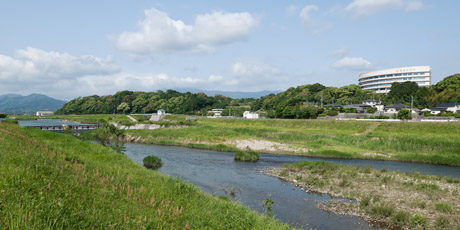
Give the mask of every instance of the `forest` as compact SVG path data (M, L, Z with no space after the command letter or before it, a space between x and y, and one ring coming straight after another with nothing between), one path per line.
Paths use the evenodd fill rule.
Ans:
M372 91L363 90L357 85L353 84L341 87L327 87L318 83L292 87L281 93L267 95L257 99L248 98L242 99L233 99L222 95L208 96L203 93L181 93L174 90L146 92L120 91L113 95L101 96L96 95L76 98L65 104L56 114L100 114L123 113L151 113L163 108L168 113L177 114L200 115L207 115L207 111L216 108L224 109L223 115L241 116L245 110L258 111L265 116L272 118L315 118L324 111L323 106L334 103L343 105L352 104L360 104L365 100L373 98L381 101L384 105L395 104L401 104L412 105L417 108L431 108L440 103L460 102L460 74L455 74L447 77L431 87L420 87L414 82L393 83L390 92L386 94L377 94Z

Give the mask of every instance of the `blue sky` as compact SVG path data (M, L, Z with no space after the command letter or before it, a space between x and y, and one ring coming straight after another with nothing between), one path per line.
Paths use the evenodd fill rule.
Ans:
M4 1L0 8L0 94L11 93L23 94L42 93L56 98L68 100L80 96L113 94L119 90L154 91L161 89L190 87L211 90L241 91L284 90L290 87L318 82L327 86L339 86L356 84L360 73L379 69L423 65L431 65L433 84L452 74L460 72L457 68L460 61L459 1L397 0L287 1L126 1L45 1Z

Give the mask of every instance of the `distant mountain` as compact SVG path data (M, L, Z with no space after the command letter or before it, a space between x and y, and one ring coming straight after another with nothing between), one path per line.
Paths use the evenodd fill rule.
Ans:
M172 90L175 90L182 93L190 92L191 93L197 93L202 92L209 96L214 96L218 94L229 97L234 99L247 98L253 98L257 99L263 96L265 96L271 94L277 94L283 91L267 91L250 92L234 91L230 91L210 90L205 90L190 88L176 88Z
M39 94L31 94L27 96L17 95L19 94L7 94L3 95L0 95L0 112L19 113L31 113L37 111L43 110L47 110L54 111L62 107L66 102L49 97L45 95Z

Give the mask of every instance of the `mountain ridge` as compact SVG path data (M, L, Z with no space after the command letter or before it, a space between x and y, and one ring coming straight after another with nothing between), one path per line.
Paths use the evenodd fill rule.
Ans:
M24 96L17 94L8 94L0 95L0 112L17 113L30 113L41 110L48 110L55 111L63 106L67 102L60 100L41 94L34 93L29 95Z
M183 93L189 92L192 93L197 93L201 92L204 93L209 96L214 96L218 94L229 97L234 99L251 98L257 99L263 96L265 96L271 94L277 94L283 91L279 90L275 90L271 91L270 90L258 91L251 92L237 91L233 91L211 90L205 90L193 88L174 88L171 90L174 90Z

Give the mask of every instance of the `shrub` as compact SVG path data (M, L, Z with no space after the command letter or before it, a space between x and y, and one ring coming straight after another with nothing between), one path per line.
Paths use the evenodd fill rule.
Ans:
M370 215L374 216L375 217L387 217L391 216L394 212L395 208L392 206L384 206L376 205L378 206L373 206L370 210Z
M452 210L452 206L450 204L444 203L437 203L435 204L436 210L440 211L444 213L450 213Z
M409 110L405 109L400 110L397 114L397 117L400 119L406 120L411 119L411 115Z
M259 157L259 153L251 151L249 152L244 152L238 151L240 152L236 152L234 156L234 160L237 161L250 162L254 162L258 161Z
M287 170L283 170L278 174L281 176L285 177L289 176L289 171Z
M434 184L425 183L421 183L417 185L417 190L424 191L433 191L438 190L440 189L438 185Z
M332 110L327 110L327 115L330 116L337 116L338 115L338 111Z
M412 229L413 228L420 226L420 227L425 228L427 227L427 221L425 216L418 214L416 214L410 221L409 225Z
M453 116L456 118L460 118L460 111L457 111Z
M162 166L162 160L159 158L155 156L148 156L143 159L144 168L145 167L149 169L157 169Z
M449 227L450 223L449 219L448 218L444 216L441 216L437 218L435 222L435 226L440 229L447 229Z
M360 202L360 206L361 208L365 208L365 207L369 206L371 199L371 197L364 197Z
M4 113L0 113L0 118L6 118L7 116L8 115Z
M404 225L409 221L410 217L409 213L408 213L404 211L398 211L393 217L391 221L393 223L399 224L400 225Z

